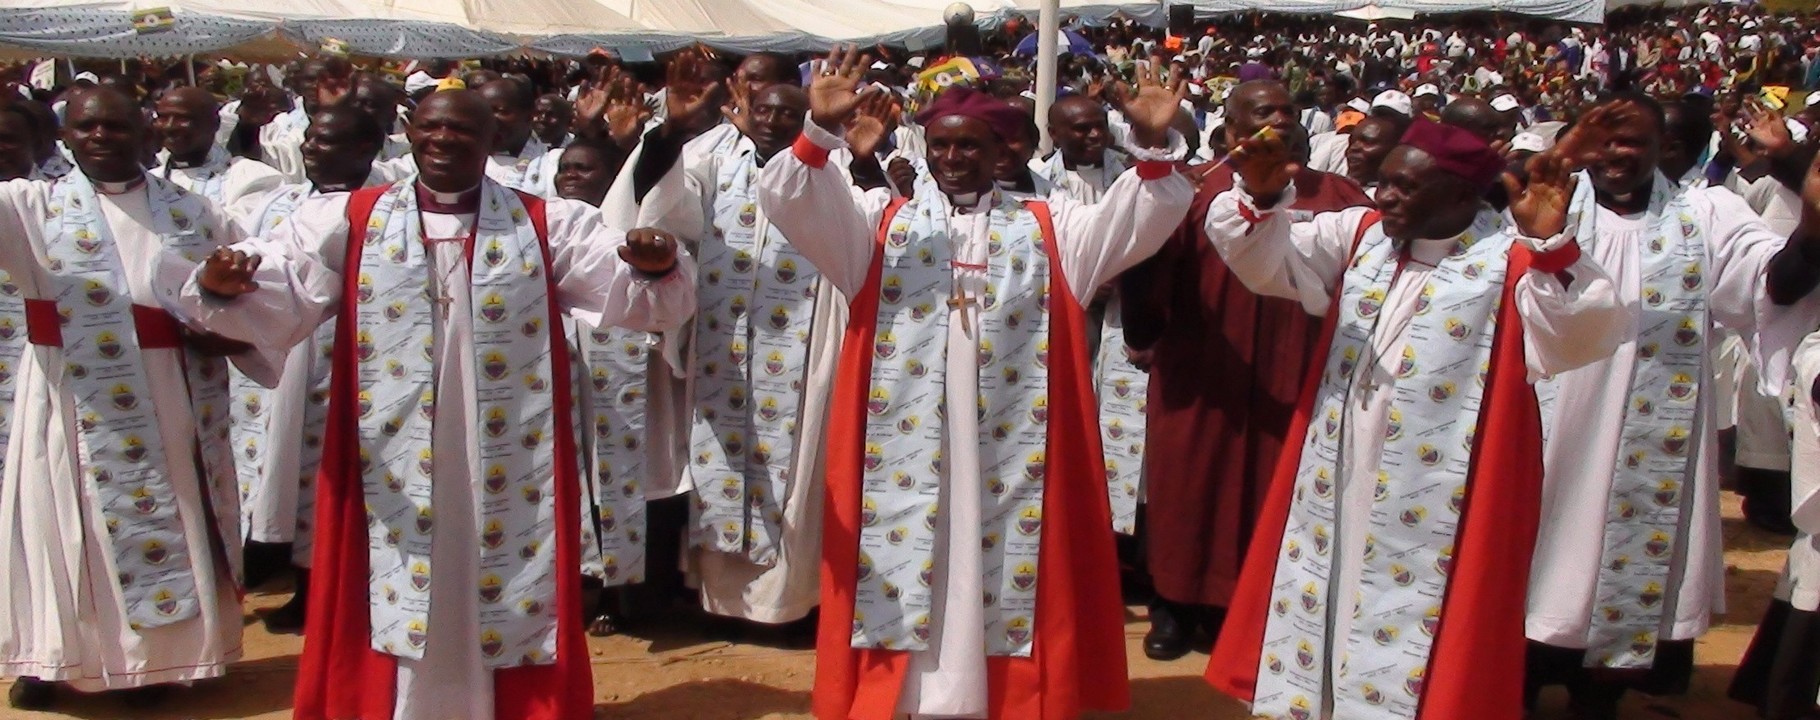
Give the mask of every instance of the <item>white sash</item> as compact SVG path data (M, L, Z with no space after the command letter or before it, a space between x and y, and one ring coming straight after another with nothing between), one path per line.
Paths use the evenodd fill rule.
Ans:
M646 549L646 500L642 488L647 466L646 392L652 340L648 333L618 328L586 330L583 342L592 433L592 486L598 531L594 538L599 554L598 567L590 563L587 570L610 586L637 584L644 580Z
M1466 496L1472 447L1512 242L1499 215L1486 210L1430 275L1404 336L1408 340L1393 376L1359 379L1355 373L1378 374L1372 339L1400 264L1401 249L1375 225L1366 232L1345 275L1336 312L1340 313L1300 458L1291 508L1274 577L1272 604L1267 618L1253 713L1273 717L1310 717L1331 693L1334 717L1363 720L1410 720L1416 716L1437 627L1441 621L1461 507ZM1335 585L1334 547L1342 478L1358 482L1366 473L1344 467L1346 402L1356 402L1351 389L1380 382L1392 397L1362 556L1341 561L1361 564L1359 588ZM1350 637L1331 637L1336 593L1354 593L1355 613Z
M552 663L555 651L555 466L552 343L562 341L549 324L550 296L542 243L517 193L498 184L483 181L471 257L476 396L473 412L480 465L478 478L442 478L441 482L471 482L478 488L480 636L477 640L487 668ZM427 636L432 572L431 545L435 515L431 506L433 461L431 439L436 399L434 382L435 260L427 250L413 186L399 183L385 190L370 214L360 260L356 305L360 451L369 520L371 635L373 649L401 657L422 659ZM469 448L443 448L441 452L466 452Z
M1674 620L1669 591L1676 584L1671 575L1685 519L1694 496L1695 466L1689 462L1698 428L1697 406L1705 365L1707 331L1706 238L1694 222L1681 193L1659 174L1652 187L1639 254L1642 300L1635 362L1613 481L1585 662L1590 667L1651 668L1657 642ZM1590 182L1582 177L1573 203L1579 214L1578 238L1589 248L1600 240L1594 223L1598 213Z
M692 545L740 555L761 566L775 563L782 532L783 505L795 464L803 385L819 273L759 213L753 186L758 174L757 152L749 138L730 132L715 153L721 158L713 204L713 232L699 244L700 276L692 368L691 472L696 486Z
M943 463L944 417L949 309L942 306L952 289L952 235L946 203L934 196L920 196L887 219L866 431L859 558L852 647L925 651L930 638L940 486L948 472ZM1035 212L995 191L990 226L986 294L980 305L978 437L951 440L978 443L983 491L981 499L987 653L999 656L1028 656L1034 639L1038 558L1041 537L1048 403L1049 286L1054 279Z
M1115 292L1105 306L1098 356L1094 367L1107 483L1114 531L1131 536L1135 533L1137 507L1144 495L1144 474L1148 373L1133 365L1123 335L1120 296Z
M313 535L314 503L314 482L321 458L328 397L333 341L337 323L333 319L322 324L304 344L306 356L293 351L286 362L305 362L308 366L303 411L302 434L294 477L298 487L292 558L307 564ZM271 415L279 405L279 390L262 386L237 369L229 367L233 401L230 405L231 436L239 485L242 528L251 528L253 510L263 493L273 492L271 483L292 481L275 475L267 466L272 442L293 442L294 438L273 439L270 430L276 419ZM253 227L259 233L276 228L292 215L312 190L308 184L296 184L275 192L255 220Z
M189 454L190 448L165 449L136 333L126 273L94 188L83 173L71 173L54 183L45 234L51 287L63 321L62 371L59 382L75 399L79 466L106 521L112 546L108 554L129 622L140 628L158 627L193 617L199 612L191 554L210 550L189 547L168 473L166 450ZM185 352L184 362L202 462L200 477L211 502L221 536L237 538L237 499L227 479L233 465L226 439L227 407L225 361ZM203 199L147 175L146 188L152 227L165 246L198 261L219 241L211 230L193 225L206 212ZM227 553L237 573L238 553Z

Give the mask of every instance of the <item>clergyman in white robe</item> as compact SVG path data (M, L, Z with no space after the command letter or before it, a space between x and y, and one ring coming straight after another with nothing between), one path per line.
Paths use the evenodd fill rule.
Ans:
M468 452L436 453L431 476L453 480L433 483L432 501L438 515L432 535L432 562L437 569L430 587L429 635L423 660L398 659L393 720L491 719L495 678L472 639L480 635L478 499L481 490L474 417L476 378L471 286L469 282L435 284L452 299L448 313L434 325L437 413L432 446L466 448ZM226 336L264 346L289 348L330 317L342 300L349 195L318 197L300 208L292 222L238 247L264 258L257 274L262 288L226 304L206 299L194 280L169 286L166 307L190 321ZM693 265L683 257L673 273L653 282L616 255L624 241L622 232L603 223L598 210L579 201L547 200L548 242L556 291L551 300L573 319L589 327L618 325L656 330L678 326L693 310ZM476 221L476 212L449 214L423 209L423 233L432 238L465 238ZM462 243L434 242L433 278L466 277ZM454 206L459 195L429 193L438 202Z

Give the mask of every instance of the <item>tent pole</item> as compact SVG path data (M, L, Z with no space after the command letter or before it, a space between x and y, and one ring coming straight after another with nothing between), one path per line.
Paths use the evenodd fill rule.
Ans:
M1050 107L1054 102L1056 94L1058 71L1059 0L1042 0L1040 7L1038 29L1035 117L1041 138L1039 155L1047 155L1053 147L1046 121Z
M185 57L189 85L193 87L197 85L196 74L194 63L194 55L192 54Z

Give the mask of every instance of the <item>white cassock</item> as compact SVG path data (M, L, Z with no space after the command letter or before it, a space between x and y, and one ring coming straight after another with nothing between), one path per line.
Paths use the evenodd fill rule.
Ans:
M1725 347L1737 347L1732 356L1736 362L1729 367L1722 366L1716 370L1730 369L1735 373L1731 379L1735 399L1731 408L1736 427L1736 463L1742 467L1786 471L1790 468L1789 428L1783 398L1765 395L1758 387L1759 374L1751 356L1728 334ZM1799 223L1801 203L1800 194L1767 175L1749 181L1734 169L1727 178L1723 186L1738 194L1776 235L1791 235Z
M1100 164L1094 166L1080 165L1070 168L1064 162L1059 150L1044 158L1033 158L1029 163L1030 170L1038 180L1037 187L1043 187L1047 183L1051 197L1059 193L1081 204L1092 204L1100 201L1101 197L1127 166L1123 153L1110 150L1103 152L1104 158Z
M920 716L983 717L987 707L981 539L982 481L977 447L964 442L946 446L941 495L936 567L932 581L935 623L928 650L913 653L898 710ZM888 190L859 191L830 162L819 169L807 165L793 152L783 152L771 161L760 180L760 203L773 222L845 298L861 290L872 267L881 218L892 197ZM1134 171L1126 171L1095 206L1083 206L1060 196L1050 199L1062 272L1075 298L1090 298L1098 286L1161 248L1186 213L1194 191L1188 180L1175 172L1156 180L1141 180ZM965 238L955 250L955 288L971 297L984 296L985 272L961 266L963 262L982 267L988 255L989 211L994 205L993 193L984 193L972 203L958 205L943 195L949 227ZM977 348L978 310L965 304L948 312L946 407L976 407L979 401ZM953 413L946 420L946 438L974 438L979 433L973 413ZM809 122L803 136L822 148L844 148L844 142ZM1135 150L1139 160L1180 159L1186 144L1172 133L1172 148L1166 153Z
M258 396L261 448L255 473L241 472L243 532L247 540L266 543L294 543L290 560L295 567L311 566L309 534L302 529L315 521L313 503L305 493L304 484L313 482L314 463L308 476L303 471L303 446L309 434L319 446L325 429L321 424L326 413L326 395L313 400L309 397L316 377L326 374L327 359L319 333L314 333L288 350L276 384L268 389L247 388L240 372L230 374L236 389ZM346 196L347 190L323 194L311 188L293 204L286 195L299 190L295 185L282 185L259 199L244 226L253 235L279 226L303 202L329 196ZM246 396L236 396L232 414L235 420L234 448L244 452L244 440L239 433ZM313 401L318 412L308 413L317 423L306 422L306 410Z
M149 172L172 182L184 190L202 195L245 230L263 204L267 194L286 182L285 176L264 163L239 157L227 157L223 149L218 146L211 151L210 163L193 167L175 167L170 162L168 153L159 153L159 165ZM211 176L219 172L219 168L209 166L218 163L226 164L225 176L218 182L210 182Z
M64 364L60 348L31 345L18 368L17 408L0 489L0 577L6 577L0 609L0 674L64 681L80 691L96 691L219 677L241 654L242 620L239 596L222 552L239 553L216 540L205 495L209 492L195 453L196 426L180 349L143 349L144 369L164 448L166 478L173 489L200 605L197 617L139 632L129 627L109 555L112 546L92 488L77 473L79 452L74 400L61 382ZM97 184L101 209L127 273L126 282L136 303L157 307L155 288L188 276L193 264L160 260L163 243L150 226L151 205L145 186L111 196L107 184ZM51 182L14 180L0 186L0 252L0 269L10 274L26 297L55 298L47 272L44 227L51 199ZM232 223L212 208L196 224L227 242L241 235ZM231 485L231 476L214 480Z
M831 284L817 284L807 357L797 409L797 443L782 506L783 516L776 560L771 566L752 562L740 554L707 550L688 553L692 579L699 583L703 608L713 614L775 624L801 619L818 604L822 509L822 453L831 393L847 318L846 304L836 296ZM656 227L676 234L693 249L699 247L702 238L713 232L715 191L723 163L736 160L715 152L739 130L725 123L687 142L678 161L636 206L636 227ZM686 460L694 402L681 405L685 412L664 415L672 424L653 430L653 445L679 446L685 449L674 469L681 477L651 484L656 487L696 488L701 484ZM693 349L685 341L666 341L663 355L677 362L672 371L683 378L682 399L696 398ZM635 162L629 160L602 206L608 217L625 215L634 194L631 176ZM761 207L755 219L756 235L771 242L785 242L780 232L767 232L770 221Z
M1794 462L1792 466L1792 520L1799 532L1789 551L1784 571L1775 596L1791 603L1796 609L1808 612L1820 611L1820 410L1811 397L1816 379L1820 379L1820 333L1813 333L1805 337L1793 354L1791 363L1792 429Z
M1527 629L1529 639L1559 647L1584 648L1589 644L1619 450L1626 431L1626 417L1636 365L1642 303L1641 250L1649 235L1642 213L1625 217L1598 205L1596 221L1599 237L1583 242L1587 254L1612 277L1621 302L1631 318L1625 341L1611 357L1553 379L1554 406L1543 413L1547 436L1543 523L1532 570ZM1722 187L1685 191L1692 223L1704 233L1708 327L1702 328L1710 348L1719 345L1714 325L1729 328L1743 335L1764 373L1764 385L1779 387L1785 375L1788 352L1812 326L1812 306L1777 307L1765 296L1764 273L1768 262L1786 240L1768 229L1739 197ZM1692 448L1687 458L1695 494L1681 515L1680 548L1669 567L1668 606L1675 613L1665 624L1661 640L1689 640L1704 634L1713 614L1724 612L1724 574L1717 466L1715 393L1698 393Z
M449 311L435 326L437 413L432 446L466 448L467 452L437 453L431 476L450 481L433 483L432 503L439 517L432 535L432 562L438 570L431 584L430 632L423 660L399 659L394 720L486 719L492 716L493 678L472 638L479 636L477 494L480 490L474 413L476 389L470 283L457 281L442 289L453 299ZM292 222L239 247L262 257L260 290L223 305L205 299L193 280L166 300L167 309L223 335L263 346L289 348L311 333L341 302L346 244L348 195L314 198L298 210ZM620 325L653 328L678 326L693 310L693 265L684 257L675 273L653 283L618 258L617 249L624 244L623 232L605 225L596 209L578 201L550 200L545 205L556 301L569 316L588 326ZM476 214L441 214L423 211L424 234L433 238L465 238L475 223ZM433 242L435 278L468 277L461 242ZM439 202L454 203L454 196L436 194Z

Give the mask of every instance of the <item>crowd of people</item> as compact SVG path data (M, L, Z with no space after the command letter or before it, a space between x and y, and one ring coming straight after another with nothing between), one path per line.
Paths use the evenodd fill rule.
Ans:
M1068 29L1055 101L1040 118L1024 22L927 50L837 47L825 57L683 49L646 64L599 52L574 60L367 62L328 52L280 65L135 63L118 72L8 70L0 121L0 663L16 709L55 708L59 693L109 691L156 703L170 686L224 675L241 654L245 590L293 578L296 594L261 617L268 631L305 636L293 702L299 719L592 718L588 640L687 615L713 633L814 647L817 718L1066 718L1128 706L1124 606L1148 606L1144 654L1163 661L1207 651L1206 682L1278 720L1526 718L1544 686L1565 685L1573 718L1616 718L1623 695L1686 693L1697 641L1725 606L1720 477L1730 476L1751 524L1792 539L1783 580L1729 691L1773 720L1820 715L1820 92L1820 25L1741 4L1623 11L1592 27L1486 14L1391 23L1244 14L1175 34L1126 22Z

